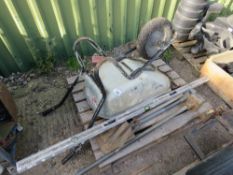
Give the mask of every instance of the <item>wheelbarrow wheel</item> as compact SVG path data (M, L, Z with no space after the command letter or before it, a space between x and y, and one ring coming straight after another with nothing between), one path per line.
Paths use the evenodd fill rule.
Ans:
M171 23L166 19L162 17L158 17L160 18L155 18L146 23L141 30L138 36L137 45L137 49L141 56L142 56L146 59L149 59L157 53L160 49L160 48L171 40L173 35L173 32Z

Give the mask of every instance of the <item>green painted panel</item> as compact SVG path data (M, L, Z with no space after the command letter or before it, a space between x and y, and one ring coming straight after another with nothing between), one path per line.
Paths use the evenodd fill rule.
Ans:
M127 18L126 35L126 41L136 40L134 39L137 37L139 22L140 16L141 2L144 0L128 0L127 9Z
M44 28L45 32L47 33L47 37L44 38L47 45L47 49L49 49L49 51L54 52L55 56L59 58L63 58L67 56L66 51L64 46L66 45L67 39L65 35L64 37L64 26L62 20L59 16L60 9L58 5L57 0L49 0L51 1L45 0L34 1L34 5L38 7L38 13L35 15L41 16L40 24L45 27ZM59 25L62 24L62 26ZM45 52L47 51L46 49Z
M0 1L0 28L2 29L1 38L7 46L6 48L8 48L19 68L23 71L27 70L27 67L32 66L34 62L33 58L25 42L23 34L18 30L16 24L11 15L4 1Z
M177 2L177 0L167 0L165 4L163 15L163 16L169 18L167 19L172 20L173 16L174 12L175 14L176 7L175 9Z
M136 39L141 27L149 20L157 16L163 16L171 20L173 17L178 4L180 0L48 0L0 0L0 74L7 75L12 72L23 71L33 68L38 59L47 55L50 49L58 60L64 60L65 58L73 56L72 46L75 39L81 36L88 36L94 39L104 48L109 50L118 45ZM223 14L233 14L233 0L218 0L226 6ZM80 45L84 54L92 51L84 44ZM50 43L49 49L45 46Z
M151 19L153 8L154 0L142 0L141 5L140 13L140 17L139 28L141 28L147 21Z
M0 54L1 52L0 61L0 67L1 73L5 75L9 75L12 72L16 72L20 71L20 70L17 64L12 56L9 52L8 49L7 49L2 41L0 41Z
M127 14L126 16L127 1L123 0L113 0L112 3L112 29L114 41L113 40L113 45L117 46L118 45L125 42L126 26L126 20Z
M19 17L23 27L27 36L24 37L30 51L34 57L35 61L37 61L37 57L38 58L42 57L43 53L42 53L44 49L42 49L44 44L43 43L43 39L40 35L39 31L37 27L34 19L30 10L29 4L28 4L27 0L21 0L19 1L14 1L14 6Z
M73 9L71 8L74 8L74 11L77 11L77 9L72 3L72 1L62 0L58 0L58 5L61 17L60 21L61 20L62 21L60 25L64 24L64 37L63 35L64 40L64 44L67 51L68 56L70 56L73 54L72 50L72 46L74 41L80 33L77 31L76 33L76 28L75 18L73 14Z
M160 16L158 17L163 16L164 8L165 8L166 0L158 0L160 1L155 1L154 5L153 10L152 16L155 17Z
M99 36L99 40L102 47L106 49L110 49L112 47L113 37L111 29L112 25L112 8L111 1L107 0L98 0L97 2L96 0L97 13L97 17Z

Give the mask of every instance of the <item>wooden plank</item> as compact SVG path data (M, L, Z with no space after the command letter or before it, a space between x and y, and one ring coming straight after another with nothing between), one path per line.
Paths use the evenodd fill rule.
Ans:
M83 101L76 103L76 106L79 112L80 113L84 112L90 109L89 105L88 105L87 101Z
M211 109L211 107L209 103L204 103L198 110L194 111L190 111L184 114L182 114L170 120L165 124L167 125L161 125L163 126L159 127L150 133L133 144L128 146L128 147L121 151L117 154L113 156L101 164L100 167L103 167L137 150L144 147L145 146L152 142L159 140L164 137L170 134L183 127L187 124L194 119L199 117L202 114L210 109Z
M172 71L167 72L166 75L173 80L181 77L176 73L176 72L172 70Z
M74 82L78 75L77 75L67 78L67 82L68 84L72 84Z
M196 42L196 40L190 40L192 41L181 42L177 42L173 44L173 47L182 55L185 53L189 53L191 48Z
M105 154L103 153L102 153L100 149L98 151L97 149L94 153L94 155L96 159L97 160L103 156ZM93 138L93 140L94 140L94 139Z
M73 93L73 98L75 102L77 102L82 101L86 99L85 94L82 90L81 92L75 93Z
M77 75L67 78L67 82L69 85L73 83L74 82L78 75ZM79 79L79 83L80 82L84 80L83 77L80 77Z
M111 129L109 131L102 134L96 137L96 141L99 145L100 149L103 153L108 153L120 147L129 140L129 139L134 137L134 134L131 127L128 123L129 122L126 122L122 124L121 125Z
M96 159L96 160L100 158L104 155L102 151L101 153L101 151L98 144L97 143L95 138L93 139L91 139L90 142L94 155Z
M185 85L186 83L182 78L178 78L178 79L173 80L173 83L177 86L179 87Z
M94 113L92 110L89 110L85 112L78 114L80 115L80 119L83 125L89 123L89 122L91 119Z
M171 67L166 64L165 65L159 66L158 69L162 72L164 73L172 70Z
M182 47L188 47L192 46L198 42L195 40L189 40L191 41L181 42L176 42L172 45L176 48L177 47L181 48Z
M92 146L92 150L95 151L99 151L100 149L98 144L97 143L95 138L94 138L90 140L90 142Z
M151 64L156 67L161 66L167 64L161 59L157 59L159 60L156 60Z
M76 84L73 89L72 92L73 93L77 93L83 90L84 88L84 82L82 82L77 84Z

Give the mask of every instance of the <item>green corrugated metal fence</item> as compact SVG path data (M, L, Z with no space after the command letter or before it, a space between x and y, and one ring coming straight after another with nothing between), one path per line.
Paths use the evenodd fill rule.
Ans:
M7 75L12 72L25 71L35 66L40 58L46 57L48 51L53 53L58 60L63 60L73 55L72 50L72 45L75 39L80 36L89 36L96 40L100 45L106 49L110 49L113 47L131 40L135 40L139 30L144 23L150 19L157 16L163 16L172 19L179 0L0 0L0 74ZM229 9L233 9L232 0L226 0L222 1Z

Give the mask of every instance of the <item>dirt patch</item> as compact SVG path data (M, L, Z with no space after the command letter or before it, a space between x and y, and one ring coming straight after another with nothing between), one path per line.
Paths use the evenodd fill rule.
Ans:
M82 126L79 120L75 105L71 97L69 97L63 105L57 110L46 117L42 117L39 113L59 101L65 92L67 84L65 78L56 74L49 74L51 75L41 76L29 82L27 86L14 90L13 94L20 113L19 121L24 129L18 136L17 141L17 153L16 158L19 160L34 153L73 135L82 131ZM73 174L80 168L87 165L90 162L94 161L94 157L89 144L88 144L82 154L77 156L65 165L61 165L61 159L67 154L63 154L44 163L24 173L26 175L33 174L38 175L47 174L51 175L62 174Z

